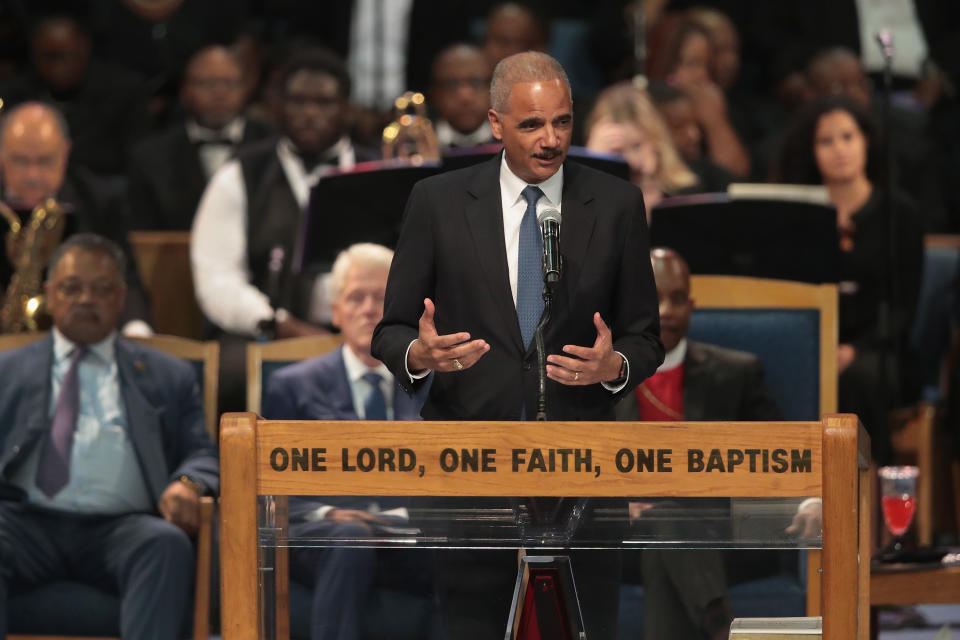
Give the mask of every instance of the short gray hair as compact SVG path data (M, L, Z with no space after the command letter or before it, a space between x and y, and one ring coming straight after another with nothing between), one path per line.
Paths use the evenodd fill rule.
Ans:
M331 303L336 301L342 291L347 273L351 266L359 265L369 267L382 267L388 270L391 265L394 251L384 246L372 243L357 243L340 252L333 265L328 283L328 296Z
M569 96L571 95L570 84L567 76L563 68L558 61L545 53L529 51L508 56L498 63L493 73L490 92L491 106L496 112L505 112L513 85L518 83L537 82L560 79L566 88Z

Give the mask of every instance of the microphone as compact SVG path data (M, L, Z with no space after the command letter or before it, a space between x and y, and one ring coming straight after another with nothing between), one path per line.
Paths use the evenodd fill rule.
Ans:
M875 38L885 59L889 60L893 58L894 52L892 32L886 28L882 28L875 34Z
M541 230L543 242L543 250L542 269L544 282L549 285L558 282L561 276L562 262L559 250L560 214L557 209L544 209L538 216L538 222Z

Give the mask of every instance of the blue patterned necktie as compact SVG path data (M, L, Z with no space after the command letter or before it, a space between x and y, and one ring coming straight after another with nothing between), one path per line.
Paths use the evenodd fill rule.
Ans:
M381 387L382 375L375 373L369 372L362 376L363 380L371 386L370 394L367 397L364 405L365 417L366 420L387 420L386 405L386 401Z
M78 370L80 361L87 353L86 347L78 346L72 354L70 366L62 382L49 431L42 444L36 478L36 486L51 499L69 482L71 451L80 405Z
M542 295L543 286L542 269L542 236L538 227L536 205L543 193L539 187L527 186L521 194L527 202L527 207L520 226L519 239L517 283L517 312L524 349L530 344L544 307Z

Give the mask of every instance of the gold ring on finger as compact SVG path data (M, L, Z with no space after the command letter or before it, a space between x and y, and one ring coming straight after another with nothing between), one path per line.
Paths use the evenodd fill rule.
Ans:
M453 359L453 363L457 370L461 370L464 368L463 366L457 358Z
M578 371L576 371L573 379L574 381L578 381L579 380L580 372Z

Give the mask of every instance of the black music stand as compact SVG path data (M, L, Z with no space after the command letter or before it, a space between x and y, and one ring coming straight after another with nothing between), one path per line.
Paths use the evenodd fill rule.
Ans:
M672 248L685 258L693 274L735 275L798 281L817 284L838 282L840 278L840 252L835 210L833 206L808 201L773 198L738 198L723 193L675 197L665 200L651 211L651 246Z
M293 270L298 273L328 272L339 252L357 242L371 242L394 248L397 242L405 206L414 184L421 179L434 175L439 171L437 163L414 166L407 162L389 161L359 163L353 170L333 173L322 178L311 191L309 204L305 214L293 263Z

